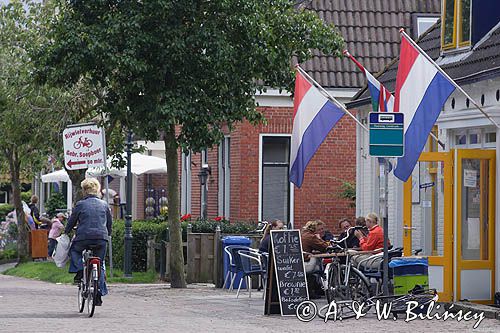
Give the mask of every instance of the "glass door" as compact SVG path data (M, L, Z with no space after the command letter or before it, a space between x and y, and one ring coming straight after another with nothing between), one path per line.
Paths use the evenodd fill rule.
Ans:
M405 184L404 193L404 217L403 224L404 256L414 255L416 251L420 250L419 255L428 257L429 263L429 287L437 289L441 301L451 301L453 292L453 268L452 253L453 249L452 226L453 214L452 205L453 193L452 188L453 164L453 152L425 152L421 155L412 175Z
M493 302L495 273L494 252L495 201L495 150L457 150L456 157L456 203L456 245L455 249L456 257L456 287L455 292L457 300L468 299L466 300L482 303L489 303Z

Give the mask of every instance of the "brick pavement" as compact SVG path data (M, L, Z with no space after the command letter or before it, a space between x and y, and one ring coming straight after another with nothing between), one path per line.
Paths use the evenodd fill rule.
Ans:
M76 286L61 285L0 275L0 332L83 332L88 329L92 332L257 332L312 332L325 331L348 332L463 332L472 331L473 322L440 321L418 320L406 324L402 319L396 320L379 321L374 317L364 318L357 321L353 319L340 322L323 322L319 318L305 324L294 318L268 317L263 315L263 302L258 293L253 293L250 300L245 293L237 300L234 293L228 293L208 286L192 285L186 290L171 289L166 285L110 285L110 295L106 296L102 307L97 307L94 318L89 318L77 312ZM500 332L500 321L492 319L484 319L476 332Z

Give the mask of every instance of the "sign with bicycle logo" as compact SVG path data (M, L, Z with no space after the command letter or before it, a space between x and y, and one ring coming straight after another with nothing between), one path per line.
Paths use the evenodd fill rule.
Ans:
M106 158L105 155L103 130L95 124L78 124L76 125L72 125L63 131L63 140L65 164L68 170L84 169L90 167L104 167Z

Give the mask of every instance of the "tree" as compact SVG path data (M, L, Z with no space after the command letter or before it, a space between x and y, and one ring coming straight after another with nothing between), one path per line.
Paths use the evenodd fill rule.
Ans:
M89 116L89 107L95 99L89 92L89 85L84 78L69 87L59 88L35 82L33 75L34 69L30 54L45 37L46 28L50 18L54 15L56 7L46 0L44 5L30 1L11 1L6 5L0 5L0 133L0 153L5 159L3 164L9 172L19 228L18 241L18 250L20 261L25 261L29 257L28 248L28 227L22 206L20 177L30 177L43 168L48 155L61 155L62 139L61 134L66 125L74 121Z
M293 83L292 56L302 62L311 56L311 49L320 49L329 54L341 55L342 39L332 26L327 26L313 13L296 6L296 1L288 0L261 1L255 0L176 1L171 0L126 1L60 1L60 12L53 22L47 43L34 57L38 62L38 78L60 83L75 82L83 75L100 84L106 91L106 111L110 119L117 119L145 139L156 140L160 134L164 139L168 173L169 223L171 247L171 287L185 287L178 196L178 149L198 151L218 143L223 136L222 128L246 119L255 124L264 119L256 109L254 94L269 87L291 88Z

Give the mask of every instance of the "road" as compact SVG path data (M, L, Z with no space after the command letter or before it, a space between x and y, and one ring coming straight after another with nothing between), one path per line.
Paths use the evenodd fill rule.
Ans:
M110 295L103 298L104 303L102 307L97 307L93 319L77 312L76 287L71 285L61 285L8 276L0 275L0 332L100 332L242 332L317 332L321 331L354 332L466 332L471 331L475 321L416 320L406 323L404 319L379 321L373 316L366 318L324 323L321 319L317 318L307 323L301 322L294 317L264 316L262 293L253 293L250 299L245 292L238 300L234 294L206 285L191 285L185 290L171 289L166 284L140 285L110 285ZM500 332L500 321L492 319L484 319L474 332Z

